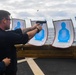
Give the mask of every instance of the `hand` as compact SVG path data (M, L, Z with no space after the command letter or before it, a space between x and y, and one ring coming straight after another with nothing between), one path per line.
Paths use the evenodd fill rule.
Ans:
M42 26L38 25L40 26L35 27L39 30L38 31L37 33L38 33L42 30Z
M31 27L32 30L36 28L38 28L36 27L40 25L41 24L37 23Z
M5 64L7 67L11 62L12 61L8 58L6 58L2 60Z

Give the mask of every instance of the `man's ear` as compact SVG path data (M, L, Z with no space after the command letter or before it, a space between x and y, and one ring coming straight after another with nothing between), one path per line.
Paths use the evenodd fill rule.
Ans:
M6 23L6 20L4 20L4 23Z
M3 19L3 23L6 23L6 19Z

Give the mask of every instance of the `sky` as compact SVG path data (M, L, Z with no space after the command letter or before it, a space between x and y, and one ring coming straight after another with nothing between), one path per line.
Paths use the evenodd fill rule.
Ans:
M1 0L0 3L0 10L6 10L10 12L12 17L15 18L26 19L28 17L42 17L46 18L46 19L48 22L48 27L53 27L52 21L55 20L60 19L58 20L65 19L72 19L74 27L76 27L76 22L75 24L76 20L75 22L76 10L76 0Z

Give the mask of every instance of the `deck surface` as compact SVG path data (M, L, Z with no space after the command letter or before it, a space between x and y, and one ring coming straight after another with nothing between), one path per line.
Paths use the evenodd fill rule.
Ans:
M59 58L60 59L56 58L52 59L54 58L34 58L36 59L30 58L25 58L27 59L23 59L21 62L21 59L18 63L18 68L17 75L76 75L76 59L66 59L68 58L63 59Z

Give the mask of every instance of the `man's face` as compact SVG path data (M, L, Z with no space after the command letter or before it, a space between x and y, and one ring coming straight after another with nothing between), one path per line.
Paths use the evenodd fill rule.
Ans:
M10 17L6 18L5 19L5 30L8 30L10 27L10 22L11 24L10 19L11 21Z

